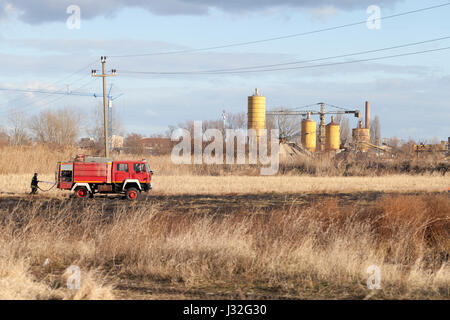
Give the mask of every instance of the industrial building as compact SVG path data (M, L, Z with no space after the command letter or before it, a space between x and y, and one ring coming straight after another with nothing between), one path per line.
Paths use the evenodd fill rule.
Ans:
M360 152L367 152L370 150L387 151L388 147L377 144L372 144L370 138L370 102L365 101L365 123L363 124L360 110L350 110L330 105L341 110L333 110L329 111L325 110L325 103L317 103L320 107L320 111L313 110L305 111L298 111L289 109L270 111L266 111L266 97L260 94L259 90L255 88L255 93L248 97L248 129L255 129L258 140L261 135L263 129L266 129L266 116L303 116L304 118L299 125L301 128L301 145L297 145L296 149L301 150L303 154L312 155L318 153L337 153L341 151L345 148L341 143L340 132L340 125L335 120L335 115L344 115L351 114L360 119L357 127L352 129L352 141L350 145L351 149ZM320 119L319 126L312 118L313 115L318 115ZM331 119L329 123L325 125L325 119L326 115L331 115ZM281 142L286 142L284 138Z

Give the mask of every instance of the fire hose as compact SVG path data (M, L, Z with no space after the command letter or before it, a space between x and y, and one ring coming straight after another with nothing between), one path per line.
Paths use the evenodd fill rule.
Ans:
M37 182L42 183L40 182L44 183L51 184L53 185L48 189L45 190L41 188L38 186L36 187L40 190L44 192L48 192L49 191L55 187L57 183L55 182L39 181Z

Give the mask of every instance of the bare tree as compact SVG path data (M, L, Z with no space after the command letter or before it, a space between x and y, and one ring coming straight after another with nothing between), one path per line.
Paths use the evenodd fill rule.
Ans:
M387 139L387 145L393 148L397 148L399 147L401 143L401 139L398 138L394 136L395 137L391 137Z
M270 131L271 130L276 128L276 118L273 116L266 116L266 127L269 133Z
M203 133L206 130L211 129L215 129L222 130L223 128L223 121L219 119L217 120L205 120L201 121L202 127L201 129ZM194 126L195 124L193 120L188 120L183 123L178 124L178 128L184 129L190 132L191 137L194 137ZM171 127L171 128L172 131L177 128Z
M222 130L223 128L223 120L204 120L206 121L202 121L202 130L204 131L210 129L215 129Z
M167 137L171 137L173 133L178 127L174 125L169 125L167 130L166 130L165 134Z
M226 129L245 129L247 126L247 117L246 113L242 112L243 113L228 113L226 121ZM213 129L219 129L219 130L223 129L223 119L222 118L215 120L202 120L202 130ZM172 132L178 128L187 129L193 136L194 121L188 120L183 123L178 124L178 126L170 126L166 134L167 136L171 136Z
M173 129L175 129L175 130L179 128L187 130L190 134L192 138L194 135L194 121L190 120L188 120L183 123L179 123L177 127Z
M245 129L247 126L247 116L245 112L240 112L242 113L231 113L227 115L227 122L228 128L233 129Z
M294 138L299 135L300 135L301 131L301 116L283 115L276 115L274 116L268 116L266 119L266 126L268 130L273 129L278 129L280 136L290 138Z
M96 108L91 119L91 123L89 124L87 130L87 134L94 139L94 144L96 149L100 150L104 150L104 126L103 103L98 103ZM112 122L111 135L124 136L125 132L123 128L122 124L115 108L112 108L112 110L108 110L111 112Z
M294 137L299 135L301 130L301 116L268 116L266 119L266 127L268 130L275 129L279 129L281 135L285 135L287 137ZM243 112L241 113L231 113L227 114L226 129L247 129L247 114ZM188 120L183 123L178 124L178 126L170 126L166 134L166 135L170 137L173 131L178 128L187 129L193 138L194 134L194 121ZM216 129L223 130L223 119L218 119L216 120L206 120L202 121L202 130L204 131L208 129Z
M372 144L376 144L380 143L381 137L381 131L379 117L377 116L375 116L374 120L371 121L370 132L370 139Z
M42 112L38 115L32 117L29 123L30 129L33 134L36 141L43 143L49 143L59 145L74 145L79 132L80 116L68 109L60 109L62 110L52 111L48 110Z
M131 133L126 136L124 140L124 147L126 151L132 154L143 154L144 150L143 136L139 134L135 133Z
M13 111L8 117L8 123L10 128L8 132L9 138L9 143L14 146L26 144L30 143L30 139L27 133L26 126L27 128L27 120L25 116L17 111Z
M351 135L350 122L348 118L346 117L344 117L340 114L338 114L336 118L336 122L340 125L340 139L342 144L344 144L349 141L351 140Z
M91 120L86 129L88 135L94 139L95 143L99 142L101 143L102 142L104 137L103 128L103 116L102 112L103 108L103 104L98 103L90 119Z

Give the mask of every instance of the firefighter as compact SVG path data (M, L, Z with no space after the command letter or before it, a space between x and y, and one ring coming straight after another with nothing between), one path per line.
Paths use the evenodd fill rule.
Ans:
M38 174L36 173L35 172L31 182L31 190L30 194L35 194L37 192L38 186Z

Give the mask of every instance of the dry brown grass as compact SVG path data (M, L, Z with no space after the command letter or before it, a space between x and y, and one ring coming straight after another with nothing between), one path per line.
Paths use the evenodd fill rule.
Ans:
M322 177L329 176L374 176L403 174L420 175L445 175L450 169L450 164L448 160L412 159L401 159L379 160L363 157L343 159L339 158L334 158L324 155L313 158L281 159L278 175L291 176L301 175ZM63 148L37 145L20 147L0 146L0 175L11 174L31 174L35 172L42 174L54 174L57 162L72 160L77 153L89 153L91 152L74 147ZM178 165L172 163L170 155L155 156L122 154L112 156L116 160L138 160L145 158L149 161L153 171L159 175L222 176L238 175L243 176L260 176L260 166L254 165L209 165L205 164L195 165L188 164Z
M61 274L69 265L76 264L85 272L97 269L97 282L80 297L89 297L89 291L96 298L111 297L109 287L100 286L107 272L115 280L131 278L157 282L188 289L205 289L215 292L265 293L269 295L303 298L363 298L374 293L366 288L368 265L378 265L382 270L381 290L375 292L374 298L450 298L450 265L448 259L450 232L450 199L445 195L435 196L414 196L386 197L364 210L356 205L341 207L333 200L306 208L279 209L264 213L256 211L230 215L184 215L163 213L150 202L140 206L123 205L108 213L91 204L69 201L42 207L38 204L22 203L0 215L0 241L2 245L0 280L9 279L3 297L14 297L19 291L22 297L47 298L53 295L48 287L62 290L50 275ZM47 270L43 270L41 264L47 257L51 260ZM25 266L17 271L9 269L21 262Z
M26 246L19 244L21 236L17 236L12 239L2 234L0 242L2 246L0 249L0 300L27 300L60 299L68 300L101 299L113 299L114 297L111 285L104 285L100 277L95 271L91 270L82 273L82 282L79 290L72 290L65 287L64 285L67 279L67 273L63 271L59 271L55 274L47 274L48 268L42 264L46 260L40 261L41 265L37 261L33 263L28 255L24 251ZM46 274L40 279L36 278L36 274ZM32 245L31 247L26 250L32 249Z
M362 192L367 191L392 192L441 192L447 190L450 186L449 178L440 175L424 176L398 175L374 177L322 177L300 176L201 176L193 175L169 176L154 174L153 179L153 189L149 194L226 194L235 193L239 194L252 193L315 193L319 192L336 193ZM0 194L24 194L29 192L32 175L21 174L17 175L0 175ZM46 193L39 191L39 195L60 196L71 194L67 191L62 191L55 188ZM54 181L54 175L39 175L39 180ZM41 182L40 187L45 190L52 186Z
M74 147L66 147L64 148L58 147L41 146L24 146L14 147L6 146L0 147L0 174L19 174L24 173L29 174L35 172L46 174L50 174L55 172L57 162L72 159L76 154L78 149Z
M166 194L205 194L256 193L315 193L319 192L338 193L371 191L390 192L408 192L423 191L427 192L440 191L444 191L450 186L449 179L438 175L434 176L414 176L404 175L373 177L321 177L299 176L226 176L222 177L200 176L161 176L155 175L153 180L154 182L154 192Z
M105 212L98 202L77 202L73 200L42 202L42 191L33 204L25 200L14 207L4 206L0 214L0 299L109 299L115 296L114 286L119 279L140 279L183 288L227 292L262 293L274 296L305 298L363 298L369 296L376 298L450 298L450 266L448 259L450 248L450 200L448 196L391 196L382 198L371 206L362 208L356 203L343 207L335 199L304 208L288 207L261 212L257 209L225 215L204 215L168 213L161 210L149 200L139 205L124 203L116 207L113 212ZM279 176L260 177L258 168L246 166L174 166L168 156L150 157L151 168L156 172L153 181L155 194L173 194L293 193L378 191L391 192L442 191L450 188L448 177L440 174L375 176L380 171L359 171L358 167L346 171L367 176L342 176L341 164L328 170L326 162L286 165ZM56 162L71 159L79 150L73 149L55 150L40 146L0 149L0 193L28 193L32 172L39 171L41 180L53 181ZM78 292L65 289L64 270L73 263L82 269L82 287ZM382 289L374 293L366 288L368 265L378 265L382 271ZM48 197L65 197L66 193L52 189ZM136 156L121 155L125 158L140 159ZM48 257L50 262L46 267L41 266ZM321 177L329 173L334 177Z

